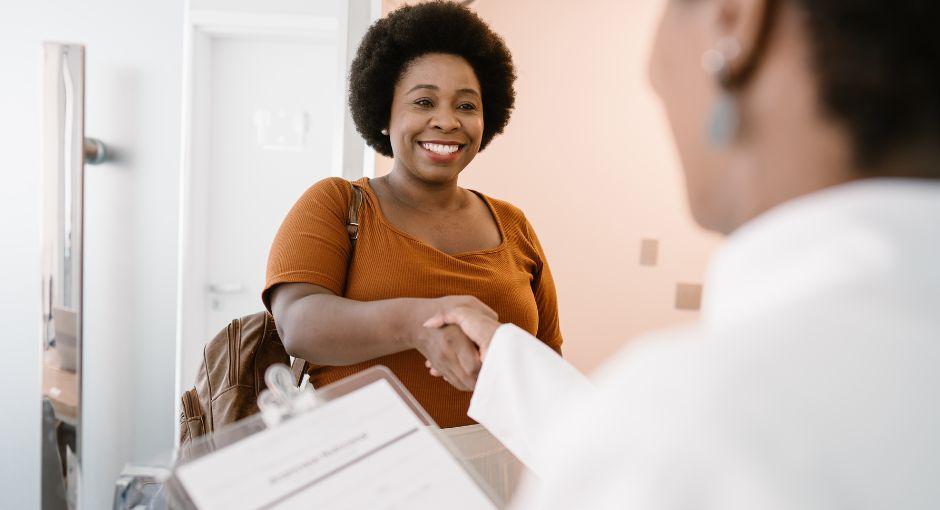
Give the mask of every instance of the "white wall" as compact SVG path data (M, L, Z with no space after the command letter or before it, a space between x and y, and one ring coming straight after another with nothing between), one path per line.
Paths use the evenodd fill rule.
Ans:
M88 135L97 137L116 148L116 162L86 169L85 362L84 508L110 508L114 479L127 460L141 461L172 447L174 392L173 377L175 318L179 144L183 0L162 0L158 2L20 0L4 2L0 19L0 61L4 62L0 83L0 147L2 151L0 199L0 319L3 354L0 358L2 382L0 432L0 492L3 508L37 508L39 503L39 246L41 41L52 40L87 44L86 123Z

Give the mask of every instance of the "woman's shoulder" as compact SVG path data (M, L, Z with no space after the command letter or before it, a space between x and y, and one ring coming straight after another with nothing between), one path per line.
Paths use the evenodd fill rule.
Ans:
M485 197L486 200L491 204L493 208L501 217L503 221L511 220L516 221L524 221L525 217L524 212L518 207L508 201L491 196L487 194L475 191L477 193Z
M362 185L364 179L358 181L352 182L341 177L329 177L321 180L310 186L303 194L298 201L298 205L338 208L340 210L345 210L348 206L353 185Z
M318 181L310 186L304 194L319 195L335 195L348 194L351 187L350 181L341 177L328 177Z
M513 230L519 232L525 237L529 237L532 228L525 214L522 209L506 200L496 198L483 194L492 207L503 226L505 230Z

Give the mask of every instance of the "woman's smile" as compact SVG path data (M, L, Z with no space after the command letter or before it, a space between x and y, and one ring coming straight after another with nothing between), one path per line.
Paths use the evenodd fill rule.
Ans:
M459 158L461 152L466 144L460 144L456 142L450 141L430 140L432 141L418 141L417 145L421 148L421 152L434 163L443 164L451 163Z

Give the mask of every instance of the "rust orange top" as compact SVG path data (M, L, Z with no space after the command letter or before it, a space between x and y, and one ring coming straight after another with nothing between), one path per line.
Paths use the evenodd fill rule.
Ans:
M378 199L364 178L353 183L340 178L328 178L317 183L307 190L290 211L277 233L269 255L266 284L262 299L270 311L269 291L279 283L298 282L318 285L349 299L367 301L404 297L433 298L451 295L473 295L497 312L501 322L510 322L529 332L560 353L561 344L555 288L542 248L532 228L521 211L507 202L483 196L497 222L503 242L495 248L452 255L442 252L398 229L384 218ZM425 358L415 349L348 366L316 366L310 375L313 385L320 387L378 364L388 366L441 427L456 427L475 423L466 414L472 394L457 390L444 380L430 375L424 364ZM363 203L359 212L359 237L350 262L350 245L346 225L353 185L363 189Z

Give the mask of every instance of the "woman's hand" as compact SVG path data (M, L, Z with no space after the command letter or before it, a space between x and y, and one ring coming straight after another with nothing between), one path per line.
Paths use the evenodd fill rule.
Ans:
M435 367L434 375L443 377L456 388L462 391L472 391L475 385L477 374L481 366L481 358L475 344L458 326L443 324L433 327L419 326L419 331L411 334L413 341L413 347L423 354L427 359L426 365ZM444 316L448 310L470 310L479 315L488 317L495 321L497 313L473 296L449 296L441 298L424 300L408 314L416 318L409 321L420 325L428 316Z
M476 346L455 326L447 326L442 328L428 329L426 335L421 336L421 341L416 345L416 349L427 358L426 365L436 366L436 376L442 376L452 385L460 391L472 391L475 386L477 375L481 367L481 362Z
M432 329L440 328L450 325L458 326L463 333L477 346L480 352L480 360L484 359L488 348L496 329L501 325L496 314L487 307L483 309L475 303L469 302L457 302L443 309L426 321L423 326ZM436 369L438 367L431 362L432 367Z

